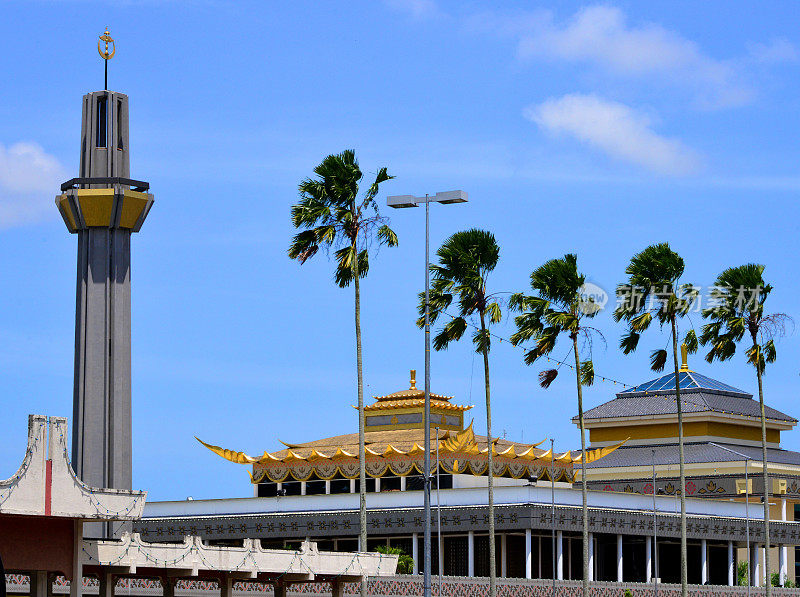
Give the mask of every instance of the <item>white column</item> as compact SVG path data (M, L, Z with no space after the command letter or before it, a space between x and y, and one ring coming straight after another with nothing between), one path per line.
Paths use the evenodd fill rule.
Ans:
M652 548L652 537L646 537L645 542L645 554L646 578L646 582L651 583L653 576L652 571L653 571Z
M475 552L474 531L468 531L468 577L475 577Z
M594 581L595 577L594 570L594 542L593 533L589 533L588 536L589 544L588 548L589 554L589 571L590 581Z
M531 537L531 529L527 528L525 530L525 554L526 560L525 573L525 577L529 579L532 578L532 560Z
M780 585L784 586L788 576L788 553L787 546L783 545L779 547L779 573ZM784 496L781 500L781 521L787 521L787 501Z
M306 481L301 481L300 483L301 491L301 495L304 496L306 495Z
M564 580L563 551L563 534L560 530L556 532L556 562L557 580Z
M406 478L405 476L401 476L400 479L400 489L401 491L405 491L407 486L406 482Z
M502 577L507 577L507 533L500 534L501 563L500 564L501 568L500 572Z
M751 549L751 567L752 571L751 578L751 586L760 586L760 564L759 560L760 550L757 544L752 544Z
M707 541L704 537L701 541L701 580L701 584L705 585L708 581L708 568L707 545Z
M414 574L419 574L421 569L419 559L418 533L412 533L412 559L414 563Z
M438 543L438 563L439 575L445 576L444 561L444 537L437 533Z
M784 586L787 578L788 568L788 558L787 549L785 545L781 545L779 548L779 573L780 585Z
M736 581L735 574L735 565L734 548L733 541L728 541L728 586L734 586Z
M330 480L326 480L325 483L325 493L326 495L331 493L331 482Z
M352 493L356 493L356 480L354 479L350 479L350 488L349 492Z
M760 563L759 578L760 586L766 586L766 581L765 577L766 573L765 566L764 561L765 563L765 549L766 548L762 547L759 561Z
M380 481L381 481L380 477L377 477L374 479L375 483L375 492L377 493L381 491L381 485Z
M617 582L622 583L623 581L623 537L620 533L617 536Z

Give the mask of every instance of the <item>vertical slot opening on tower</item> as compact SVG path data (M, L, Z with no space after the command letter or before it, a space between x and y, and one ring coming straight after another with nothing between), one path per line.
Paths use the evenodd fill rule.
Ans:
M123 103L121 99L118 99L116 103L116 146L118 150L124 150L124 143L122 135L123 130L122 123L123 122L122 113Z
M97 124L96 147L101 148L107 147L107 96L101 96L97 98Z

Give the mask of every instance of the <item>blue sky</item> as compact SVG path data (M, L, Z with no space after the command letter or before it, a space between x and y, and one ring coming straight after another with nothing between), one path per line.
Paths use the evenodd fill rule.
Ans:
M470 193L470 203L432 208L433 248L456 230L479 225L496 233L502 259L489 284L496 291L524 290L531 270L548 259L574 251L590 281L610 291L621 280L629 257L652 242L667 241L686 259L686 281L708 286L723 268L751 261L767 264L765 275L774 286L770 309L797 316L798 131L800 50L793 2L504 3L409 0L343 3L4 1L0 8L6 26L0 44L5 85L0 86L0 379L6 428L0 439L0 477L10 476L23 457L27 413L71 416L76 238L68 234L52 202L60 182L77 174L81 95L103 86L95 38L109 25L118 51L110 64L109 87L130 94L132 177L150 181L157 202L133 244L134 487L149 490L151 500L250 495L246 469L214 457L192 437L255 454L280 448L279 440L298 442L357 430L352 292L332 285L332 265L322 256L301 267L285 257L291 230L288 215L298 184L326 154L354 147L365 172L386 165L395 177L380 194L417 194L460 188ZM370 396L407 388L409 368L423 369L422 335L415 325L416 294L423 284L423 212L387 210L401 245L376 254L363 293L365 383ZM519 351L503 341L491 353L494 429L514 440L535 441L554 436L558 450L578 446L573 380L566 370L546 392L536 385L540 366L525 367ZM433 390L472 405L477 430L485 429L480 361L467 343L433 355ZM594 343L596 372L632 384L649 379L648 352L666 345L667 335L651 330L638 353L625 357L615 348L622 330L605 311L596 321L608 344ZM800 348L796 333L778 342L779 361L767 370L766 402L796 416ZM710 365L694 355L692 368L753 393L756 379L739 354L730 363ZM621 387L601 382L586 391L587 408L610 398ZM784 434L783 447L800 450L799 431ZM509 319L495 330L506 338L514 331Z

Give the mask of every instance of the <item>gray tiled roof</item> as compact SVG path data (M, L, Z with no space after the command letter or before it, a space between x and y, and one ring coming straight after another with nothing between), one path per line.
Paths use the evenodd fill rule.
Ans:
M587 468L603 468L651 465L653 461L653 450L655 449L655 465L679 465L678 444L664 445L621 447L603 458L588 465ZM760 461L762 457L760 447L745 446L734 444L702 442L698 443L685 443L684 448L684 458L686 464L742 461L741 457L720 447L724 446L746 455L751 460ZM777 464L790 464L800 466L800 453L781 449L767 448L768 461Z
M622 393L618 394L616 398L584 412L584 419L616 418L677 413L677 403L674 393L660 392L656 394L640 394L632 396ZM688 390L681 393L682 411L686 413L713 412L731 414L747 417L760 417L759 403L748 395L733 395L715 391ZM792 422L796 422L796 419L771 407L765 405L765 416L770 419Z

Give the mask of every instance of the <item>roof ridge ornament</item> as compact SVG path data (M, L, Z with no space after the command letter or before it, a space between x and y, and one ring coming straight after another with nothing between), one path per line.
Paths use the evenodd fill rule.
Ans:
M416 390L416 370L411 368L410 373L410 386L409 390Z

